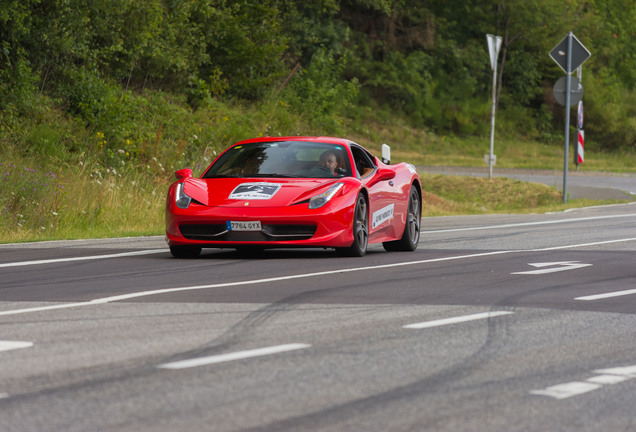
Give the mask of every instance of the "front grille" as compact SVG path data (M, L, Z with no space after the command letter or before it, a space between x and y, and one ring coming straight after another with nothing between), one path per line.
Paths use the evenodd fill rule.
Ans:
M225 224L183 224L179 225L179 229L185 238L193 240L208 240L218 238L228 231Z
M228 231L225 224L181 224L179 227L180 232L186 239L195 240L227 242L256 241L262 242L273 241L282 241L305 240L309 239L315 234L317 227L314 225L292 224L264 224L261 231Z
M288 239L290 237L301 239L311 238L315 234L316 226L312 225L265 225L261 228L264 234L272 237L284 238Z

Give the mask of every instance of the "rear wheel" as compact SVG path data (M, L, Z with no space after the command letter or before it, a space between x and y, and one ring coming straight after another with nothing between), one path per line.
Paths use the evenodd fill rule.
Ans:
M420 234L421 212L421 205L419 195L416 188L413 184L410 190L406 224L404 230L404 232L401 239L394 241L382 243L386 251L414 251L418 246Z
M353 242L350 247L342 248L336 248L336 252L341 256L361 257L365 255L368 247L369 232L368 228L369 224L368 217L368 205L364 195L360 194L357 199L354 215L353 226Z
M201 252L202 248L197 246L180 245L176 246L170 246L170 251L174 258L195 258L199 256Z

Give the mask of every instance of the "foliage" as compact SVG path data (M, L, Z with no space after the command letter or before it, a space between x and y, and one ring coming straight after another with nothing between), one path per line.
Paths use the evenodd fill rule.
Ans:
M0 15L0 100L6 123L27 114L35 91L56 97L69 112L95 129L104 129L98 119L131 114L112 107L119 97L116 87L137 91L152 88L184 96L191 109L203 109L214 98L236 98L259 104L282 91L300 113L298 100L307 95L306 111L316 108L321 118L333 118L366 107L376 107L408 120L412 126L463 135L486 135L491 81L484 34L500 34L503 38L498 80L498 107L508 117L503 134L523 133L530 136L550 134L550 124L558 129L562 114L548 91L561 72L546 54L571 29L594 52L584 71L602 82L585 95L594 108L611 101L624 116L616 115L608 132L603 115L589 122L588 139L609 150L633 146L635 130L630 109L636 89L636 37L632 26L636 16L631 0L532 0L471 0L451 9L444 0L317 0L303 3L290 0L170 0L86 2L75 0L5 0ZM115 130L104 132L115 140L125 141L130 128L117 121Z
M589 102L585 104L585 122L586 136L590 133L595 134L594 147L606 151L615 151L619 150L636 149L636 93L626 88L624 83L615 81L604 71L595 77L584 77L584 85L585 91L590 93Z
M282 94L283 99L287 101L294 111L310 119L310 123L318 129L323 129L328 133L332 134L337 130L337 126L340 119L332 114L350 109L358 94L358 83L356 78L345 82L341 78L342 71L346 63L346 57L334 58L333 52L322 49L313 54L309 68L300 68L300 70Z

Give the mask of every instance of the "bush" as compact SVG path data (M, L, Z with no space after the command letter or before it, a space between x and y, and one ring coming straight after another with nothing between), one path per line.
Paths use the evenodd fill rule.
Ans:
M19 61L14 64L6 62L4 66L0 68L0 113L4 118L3 124L14 122L16 117L24 116L28 116L33 109L36 109L37 78L33 75L31 69L25 61Z
M615 81L609 76L601 76L584 79L585 94L584 99L585 112L584 127L586 134L586 138L595 142L603 149L613 151L621 149L636 149L636 93L625 88L623 84Z
M346 114L358 96L358 82L356 78L349 81L343 81L341 76L346 63L346 57L335 58L331 51L323 49L314 54L310 64L307 68L303 68L292 78L282 95L283 100L291 106L292 110L305 116L314 127L333 133L339 130L340 119L339 115Z

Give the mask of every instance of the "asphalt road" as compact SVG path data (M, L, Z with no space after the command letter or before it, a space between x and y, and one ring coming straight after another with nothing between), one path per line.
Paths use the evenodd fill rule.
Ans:
M329 250L275 250L247 257L230 250L210 250L194 261L172 259L161 237L96 241L54 242L0 246L0 431L600 431L635 431L636 373L636 203L551 214L424 218L421 245L414 253L387 253L375 245L363 259L341 259Z

